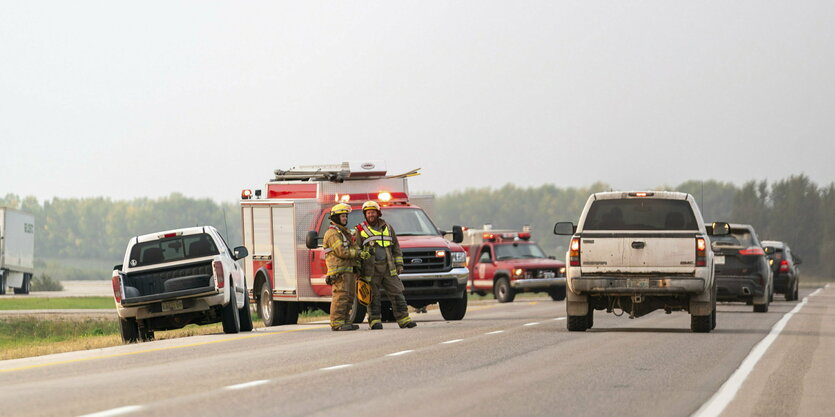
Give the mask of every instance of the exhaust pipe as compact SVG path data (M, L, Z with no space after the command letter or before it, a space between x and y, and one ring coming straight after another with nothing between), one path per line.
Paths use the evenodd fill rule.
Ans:
M751 290L747 287L742 287L742 291L743 295L751 295Z

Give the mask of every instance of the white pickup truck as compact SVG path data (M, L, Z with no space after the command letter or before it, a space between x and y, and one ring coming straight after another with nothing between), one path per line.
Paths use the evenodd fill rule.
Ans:
M181 328L188 324L205 324L222 322L224 333L235 333L253 330L243 267L238 261L248 255L245 247L230 249L216 229L210 226L171 230L134 237L129 240L123 264L114 267L112 282L117 312L120 320L122 338L125 343L153 340L155 330L167 330Z
M593 327L593 310L602 310L619 315L628 313L630 318L638 317L659 309L667 311L688 311L691 316L691 331L696 332L710 332L716 325L716 289L713 254L708 239L708 234L699 209L691 195L675 192L644 191L640 192L609 192L597 193L590 196L576 226L569 222L556 223L554 234L571 236L567 259L567 325L569 331L584 331ZM727 234L730 229L728 223L714 223L711 233L717 235Z

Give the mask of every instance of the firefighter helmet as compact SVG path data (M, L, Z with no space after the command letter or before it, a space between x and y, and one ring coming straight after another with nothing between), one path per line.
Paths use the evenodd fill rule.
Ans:
M352 211L351 207L347 204L343 203L339 203L332 207L330 214L332 216L343 214L347 214L351 212Z
M363 204L362 209L363 212L374 209L380 212L380 206L377 202L373 201L368 201Z

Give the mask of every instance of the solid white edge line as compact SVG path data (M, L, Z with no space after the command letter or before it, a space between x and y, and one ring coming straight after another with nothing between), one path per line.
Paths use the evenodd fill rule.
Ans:
M120 415L134 412L142 409L142 406L134 405L129 405L131 406L126 406L104 411L84 415L78 417L108 417Z
M319 368L322 370L334 370L341 369L353 366L353 364L341 364L343 365L330 366L332 367Z
M388 354L385 356L398 356L410 353L415 351L413 350L403 350L405 351L401 351L393 353Z
M532 323L527 323L523 325L525 326L532 326L540 324L539 322L530 322Z
M255 380L257 381L253 381L234 385L226 386L225 389L232 390L243 389L265 384L269 382L269 380Z
M801 308L807 304L809 298L820 292L821 287L808 296L803 298L802 302L798 304L789 312L784 315L772 328L768 335L759 342L731 375L713 396L698 409L691 417L712 417L719 416L733 400L741 387L758 362L764 355L770 346L777 338L793 315L798 312Z
M444 342L440 342L443 344L450 344L460 342L464 340L462 339L455 339L453 340L446 341Z
M485 333L486 335L490 335L502 333L505 331L503 330L496 330L498 331L494 331L486 333Z

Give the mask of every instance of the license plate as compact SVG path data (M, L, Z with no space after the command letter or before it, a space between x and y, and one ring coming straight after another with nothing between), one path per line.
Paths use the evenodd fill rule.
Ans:
M162 302L162 312L166 312L170 311L181 310L183 309L183 304L182 300L175 300L171 301L168 301Z
M724 265L725 263L725 256L715 256L714 259L714 263L717 265Z
M542 277L545 278L553 278L555 277L555 273L552 271L545 271L542 273Z
M648 288L649 286L649 279L627 279L627 288Z

